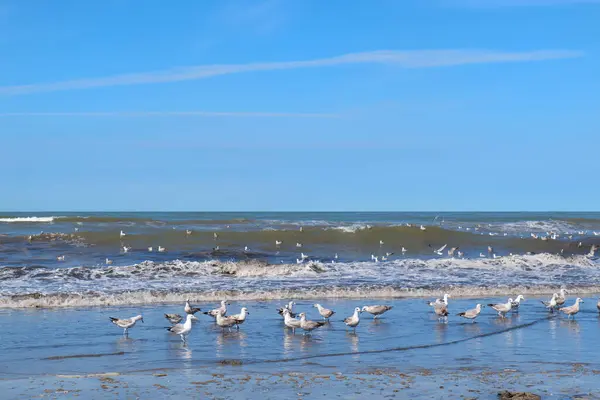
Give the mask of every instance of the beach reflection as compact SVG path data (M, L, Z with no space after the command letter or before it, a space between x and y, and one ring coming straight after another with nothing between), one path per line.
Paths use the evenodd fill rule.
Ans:
M438 343L442 343L446 341L448 329L448 324L444 323L436 323L435 328L435 332L436 340Z
M296 335L294 335L290 329L284 328L283 342L284 354L285 355L289 355L293 354L294 350L293 349L293 343Z
M239 356L247 346L246 337L247 339L247 334L243 331L232 331L231 332L225 331L221 333L216 335L216 353L217 357L225 356L228 351L237 355L235 356ZM235 350L234 347L238 347Z

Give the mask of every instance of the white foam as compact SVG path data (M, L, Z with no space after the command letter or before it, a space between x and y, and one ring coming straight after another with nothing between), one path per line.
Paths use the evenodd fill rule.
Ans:
M43 222L41 223L53 222L55 218L60 218L58 217L53 217L55 216L47 217L39 217L34 216L30 217L18 217L0 218L0 222L10 223L17 222Z
M366 229L371 229L373 227L371 225L363 224L352 224L354 225L344 226L338 226L329 228L325 228L325 230L336 230L341 231L345 233L356 233L357 231L368 230Z

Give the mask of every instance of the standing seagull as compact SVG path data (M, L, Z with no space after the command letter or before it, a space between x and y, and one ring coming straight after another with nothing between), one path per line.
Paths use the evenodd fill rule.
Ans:
M373 315L374 315L374 319L376 319L381 315L390 310L394 307L393 306L385 305L373 305L369 306L365 306L362 308L362 312L367 312Z
M213 316L215 319L220 312L223 317L225 315L227 311L227 307L226 307L228 304L226 300L222 300L221 302L221 306L219 308L211 310L211 311L205 312L202 314Z
M577 298L575 301L574 305L560 308L559 310L567 315L570 320L571 316L575 317L575 316L580 310L579 304L584 302L581 298Z
M503 318L505 318L506 313L507 313L511 310L512 306L513 299L509 298L507 303L492 304L488 304L488 306L492 308L496 311L497 311L499 316Z
M554 312L554 307L555 309L557 304L556 302L558 295L557 293L553 293L552 298L548 301L541 301L548 310L550 310L550 312Z
M243 324L245 322L246 318L249 313L246 307L243 307L240 312L241 313L233 315L229 316L235 320L236 329L240 330L239 329L239 325Z
M475 308L473 309L468 310L464 312L457 314L457 316L460 316L464 318L472 320L472 323L474 323L476 318L478 317L483 307L485 307L480 304L477 304Z
M126 236L126 233L122 232L124 231L122 230L121 229L120 234L121 239L122 237Z
M335 314L335 311L325 308L319 304L314 304L314 308L315 307L318 309L319 313L324 319L324 320L328 321L329 318L334 314Z
M291 301L286 305L278 309L278 313L283 316L286 309L289 311L291 317L295 317L295 315L293 312L293 306L297 304L293 301Z
M216 314L216 321L217 325L223 329L228 328L229 331L231 331L231 327L236 324L236 320L232 317L228 316L224 316L224 311L220 309L219 309Z
M434 301L426 303L428 304L428 305L433 307L436 305L448 305L448 298L452 297L449 294L445 293L442 299L439 298Z
M518 312L519 310L520 302L526 299L524 297L523 295L518 295L515 300L511 303L511 310L514 312Z
M301 321L292 317L290 312L287 308L283 310L284 322L285 326L292 329L292 330L295 335L295 330L296 328L300 328Z
M356 307L352 316L348 317L343 320L346 326L353 328L354 332L356 331L356 327L359 325L360 321L359 314L363 311L358 307Z
M184 308L185 313L189 315L189 314L193 314L192 315L202 310L200 308L192 307L187 299Z
M111 317L109 317L111 322L117 326L124 329L124 336L128 336L128 329L134 327L137 321L140 320L144 323L142 315L138 315L128 319L122 319Z
M180 323L182 319L183 319L181 315L177 314L164 314L165 318L172 324L176 324Z
M187 336L188 336L192 329L192 319L198 319L193 315L188 313L186 320L184 324L177 324L171 327L165 328L170 332L180 335L182 342L186 343Z
M560 289L558 297L556 299L556 306L557 308L563 306L566 300L566 296L564 296L568 293L566 289L562 288L563 289Z
M306 332L310 332L309 333L313 330L322 326L326 323L324 322L320 322L307 320L306 318L306 314L304 312L299 314L300 318L300 328L304 330L306 335Z
M448 321L448 317L449 313L448 312L447 305L443 303L434 303L434 306L433 306L435 314L438 316L438 321L444 320L446 324Z

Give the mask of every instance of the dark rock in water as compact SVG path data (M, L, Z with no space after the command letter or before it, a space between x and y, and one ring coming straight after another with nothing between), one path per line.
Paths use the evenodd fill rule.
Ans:
M506 391L499 392L497 397L501 400L541 400L541 396L532 393L526 392L511 392L504 390Z

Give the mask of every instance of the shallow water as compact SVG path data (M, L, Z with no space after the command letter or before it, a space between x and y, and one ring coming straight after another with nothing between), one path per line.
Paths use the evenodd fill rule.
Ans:
M239 331L222 332L208 316L200 315L186 345L163 328L168 325L162 313L182 312L181 306L172 306L28 310L0 310L0 338L2 358L0 365L0 388L14 387L14 394L23 394L19 380L28 379L29 394L46 387L58 375L78 375L105 373L142 377L152 386L157 379L153 374L166 374L179 383L182 390L200 375L223 374L231 377L302 373L307 375L340 373L346 376L368 376L376 369L392 394L391 374L403 374L414 378L413 387L439 394L439 387L430 387L432 382L444 386L460 378L472 381L470 388L495 393L482 382L491 379L509 389L523 389L526 381L539 377L534 389L562 393L577 385L577 392L591 393L600 389L600 381L593 375L600 372L597 339L600 327L595 298L585 298L582 310L572 322L562 316L547 313L537 299L527 298L519 312L502 319L487 307L474 324L453 315L478 303L498 302L505 298L451 300L449 324L439 323L423 299L391 299L375 302L393 305L393 309L377 321L363 313L361 323L354 335L339 321L352 313L353 307L372 302L324 299L320 302L337 311L330 324L317 330L311 335L294 334L283 326L281 318L275 311L281 302L247 302L230 304L230 314L245 305L251 314ZM122 337L122 331L109 322L109 316L127 317L143 313L145 323L138 322L127 338ZM309 318L318 319L319 315L311 302L297 302L297 311L307 311ZM543 377L562 374L572 380L548 380ZM505 373L514 377L496 381L497 373ZM325 391L334 389L316 385L311 390ZM286 394L285 385L272 393ZM215 305L198 303L202 309ZM258 396L253 392L241 391L248 396ZM454 393L467 393L463 386ZM376 396L382 393L366 390Z

